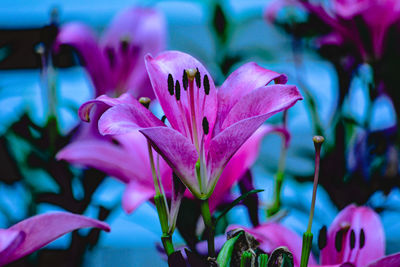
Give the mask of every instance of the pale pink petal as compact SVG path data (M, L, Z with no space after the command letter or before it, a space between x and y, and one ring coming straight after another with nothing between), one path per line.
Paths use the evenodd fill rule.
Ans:
M185 122L189 120L190 112L188 101L188 94L189 90L184 90L182 81L184 70L189 69L199 69L201 84L199 90L195 84L194 82L194 95L195 117L197 124L197 128L199 132L199 140L201 140L203 134L202 127L202 120L206 116L209 126L209 132L212 133L215 121L217 108L217 95L213 79L206 69L198 60L187 54L176 51L167 51L154 58L147 54L145 59L147 68L153 88L166 116L172 127L188 137L191 135L185 130ZM181 88L180 93L180 100L177 101L175 95L171 95L168 90L168 79L170 73L173 79L174 84L179 83ZM204 89L204 77L208 76L210 90L207 96ZM211 137L211 133L205 137L206 144ZM191 128L191 123L186 124Z
M111 108L106 111L101 117L99 121L99 131L104 135L109 134L113 135L122 134L128 133L142 128L158 126L165 126L155 115L136 100L129 104L122 104Z
M327 245L321 252L321 264L337 264L345 262L349 262L353 263L357 266L365 266L370 262L383 257L385 252L385 238L383 228L379 216L371 209L367 207L357 207L354 205L350 205L341 211L337 216L329 228L327 236ZM340 251L337 250L335 246L335 239L338 232L345 228ZM355 247L351 249L350 236L352 231L354 232L355 240ZM364 237L364 242L360 242L362 234Z
M192 193L198 196L200 195L199 187L195 171L195 165L199 157L195 146L185 137L177 131L167 127L155 127L151 128L146 128L140 130L148 139L157 152L159 153L188 188Z
M0 264L7 264L31 253L37 250L65 234L81 228L94 227L99 228L108 232L110 228L106 223L79 215L63 212L59 212L55 213L51 213L39 215L26 219L11 227L8 229L15 231L22 231L27 235L18 248L3 262Z
M154 196L155 192L154 185L146 186L136 182L130 182L126 187L122 199L122 206L125 212L129 214L130 213L131 213L135 210L144 202L148 200Z
M97 96L105 93L113 87L110 75L111 75L109 66L102 52L97 43L95 35L91 29L85 25L80 23L69 23L63 26L62 26L56 40L55 45L56 49L61 45L67 45L71 46L77 50L83 60L89 74L95 87Z
M252 91L268 84L273 80L277 83L282 84L287 82L287 78L285 75L277 73L261 67L254 62L250 62L242 66L236 70L230 75L219 89L218 92L218 109L217 120L214 132L215 135L219 133L222 129L222 124L230 111L234 105L246 95Z

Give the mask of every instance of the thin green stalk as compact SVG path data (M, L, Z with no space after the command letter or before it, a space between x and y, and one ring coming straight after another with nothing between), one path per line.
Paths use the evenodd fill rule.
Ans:
M200 209L201 207L201 213L207 230L208 238L208 251L209 257L215 258L215 251L214 238L215 226L210 212L208 199L206 200L201 200Z

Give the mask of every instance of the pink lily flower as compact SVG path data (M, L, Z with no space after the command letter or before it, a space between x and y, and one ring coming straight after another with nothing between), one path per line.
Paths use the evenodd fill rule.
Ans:
M153 9L139 8L130 8L118 13L98 41L94 32L87 26L81 23L73 22L62 26L56 40L56 49L61 45L69 45L76 49L84 61L86 69L90 76L96 91L96 96L104 94L119 95L128 91L136 97L154 97L144 64L143 57L148 53L157 53L164 49L166 28L164 17L158 12Z
M113 136L119 145L110 142L106 142L96 139L91 139L84 142L74 142L67 146L57 154L57 159L67 160L68 162L98 169L116 178L127 185L122 200L122 206L127 213L133 212L140 204L154 197L155 193L145 137L137 131L133 131L127 134ZM285 137L287 143L289 140L289 133L283 128L270 125L263 125L249 138L232 158L227 165L220 178L221 182L216 185L215 193L210 199L210 206L211 210L215 210L232 187L253 164L257 158L261 142L264 136L270 133L279 133ZM82 105L78 113L83 121L88 121L91 113L93 117L92 109L99 108L106 110L118 104L128 104L135 99L130 94L125 94L117 98L113 98L105 96L101 96L94 100L89 101ZM172 170L161 157L159 160L159 169L163 186L168 196L172 196ZM185 195L190 198L191 194L188 193ZM96 124L92 117L91 123Z
M208 199L211 195L222 172L227 163L248 138L271 116L281 111L289 108L302 98L296 87L284 84L287 80L285 76L260 67L254 63L248 63L232 73L217 91L211 76L201 63L189 55L178 51L167 51L154 58L147 54L145 59L147 68L155 94L168 120L169 127L151 113L137 101L112 107L103 114L99 121L99 129L102 134L123 134L139 129L192 193L196 197L202 199ZM279 84L270 85L272 80Z
M385 257L385 237L383 228L379 216L371 209L367 207L358 207L354 205L349 205L338 214L329 228L326 237L326 245L322 248L320 257L321 267L335 266L374 267L380 266L383 267L391 267L400 266L400 253L391 255Z
M90 227L97 227L109 233L110 228L106 223L79 215L65 212L57 212L55 213L49 213L35 216L22 221L14 225L7 229L0 229L0 267L21 258L41 248L63 235L78 229Z

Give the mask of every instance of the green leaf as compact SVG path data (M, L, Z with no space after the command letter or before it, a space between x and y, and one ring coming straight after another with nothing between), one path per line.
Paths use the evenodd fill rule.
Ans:
M244 233L242 232L240 233L234 237L226 241L218 255L217 260L218 265L219 263L219 267L229 267L230 265L231 257L234 247L235 243L239 237Z
M228 212L241 201L245 199L249 196L253 194L255 194L264 191L263 189L254 189L256 190L252 190L245 193L236 199L231 203L229 205L216 219L216 223L215 224Z

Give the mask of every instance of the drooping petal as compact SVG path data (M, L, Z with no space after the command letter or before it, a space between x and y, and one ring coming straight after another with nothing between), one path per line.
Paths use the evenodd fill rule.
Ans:
M372 261L376 260L384 256L385 250L385 241L383 228L378 215L371 209L367 207L357 207L354 205L350 205L341 211L337 216L329 228L327 238L327 245L321 252L321 264L337 264L345 262L350 262L357 266L365 266Z
M130 94L126 93L117 98L110 97L106 95L102 95L93 100L88 101L81 105L78 111L78 114L81 119L82 120L88 122L92 119L90 115L93 108L93 107L97 106L109 108L120 104L129 104L133 103L136 99ZM104 108L103 111L105 110Z
M224 169L215 188L214 192L209 201L211 210L213 209L223 200L225 195L232 187L253 164L257 158L259 152L259 148L262 140L265 135L275 132L284 135L286 141L289 139L289 135L288 131L281 127L277 127L272 125L262 125L240 148L233 156L228 163Z
M289 85L272 85L268 86L264 86L254 90L240 99L229 112L222 125L222 130L231 125L239 121L247 118L264 114L271 113L271 115L289 108L302 98L301 94L295 86Z
M233 72L225 81L218 91L218 111L217 120L214 132L215 135L219 133L222 129L222 125L227 115L235 104L244 96L254 90L268 84L274 80L278 84L283 84L287 82L287 78L285 75L277 73L261 67L254 62L250 62L242 66Z
M133 212L137 208L144 202L148 200L155 195L155 190L153 185L147 186L131 181L127 186L124 192L122 199L122 206L125 212L129 214Z
M6 262L7 258L11 256L12 253L18 248L25 238L26 234L24 232L15 230L4 229L0 229L0 266L1 266Z
M101 117L99 121L99 132L105 135L108 134L114 135L128 133L143 128L158 126L165 126L158 118L141 104L136 100L129 104L122 104L111 108L106 111Z
M149 55L145 56L146 65L153 88L162 108L172 127L188 137L190 136L185 129L185 122L189 119L190 111L188 100L188 94L189 90L184 90L183 76L184 70L197 68L200 75L200 87L199 90L194 82L194 102L195 116L197 124L197 129L202 129L202 121L205 116L208 122L209 132L212 132L215 122L217 107L217 96L214 82L211 76L202 64L190 55L176 51L167 51L154 58ZM179 83L182 88L180 91L180 100L177 101L175 95L171 95L168 89L168 78L171 73L173 84ZM209 85L208 95L207 96L203 84L206 76L208 80L207 85ZM207 144L211 135L206 135L205 141ZM181 109L180 105L184 106Z
M73 142L62 149L55 157L59 160L65 160L71 163L85 166L95 168L121 180L122 182L127 183L132 179L137 176L137 172L145 171L145 168L136 169L131 164L136 162L127 155L129 155L126 151L110 142L106 142L94 140L89 140L85 141ZM146 165L138 162L135 167Z
M367 265L367 267L396 267L400 266L400 253L396 253L382 258L375 261Z
M298 234L287 228L279 224L275 223L266 223L254 228L246 228L239 226L247 232L254 236L256 240L260 242L260 248L266 252L271 253L275 249L280 246L286 246L293 255L294 265L298 267L300 266L301 253L302 247L302 238ZM310 265L317 264L312 254L311 253L309 260ZM231 229L238 228L238 226L229 226L227 230Z
M65 234L81 228L94 227L99 228L105 231L110 231L110 227L106 223L79 215L63 212L58 212L52 213L38 215L22 221L15 225L9 228L9 230L17 231L21 231L26 234L25 238L15 251L13 251L9 257L0 263L1 264L7 264L31 253L37 250Z
M63 26L62 26L56 40L55 44L56 48L62 45L68 45L77 50L84 62L86 68L91 78L96 90L96 96L106 93L112 86L110 77L111 73L109 67L103 54L97 43L95 35L91 29L85 25L80 23L69 23Z
M143 57L148 53L157 53L163 50L165 45L165 40L166 24L163 15L154 9L144 8L128 8L117 14L105 32L100 42L104 51L112 49L115 54L114 65L112 70L114 82L118 87L125 87L124 89L129 91L136 97L146 96L153 98L154 94L147 76Z
M195 165L199 157L195 146L185 137L177 131L167 127L153 127L140 130L147 138L155 149L164 159L192 193L199 197L200 193L195 171Z
M218 179L219 175L226 164L247 139L260 127L263 122L271 116L294 105L302 97L294 86L274 85L257 89L241 99L233 108L224 122L227 127L211 140L209 151L208 163L210 164L211 175L211 179L208 186L208 190L212 191Z

